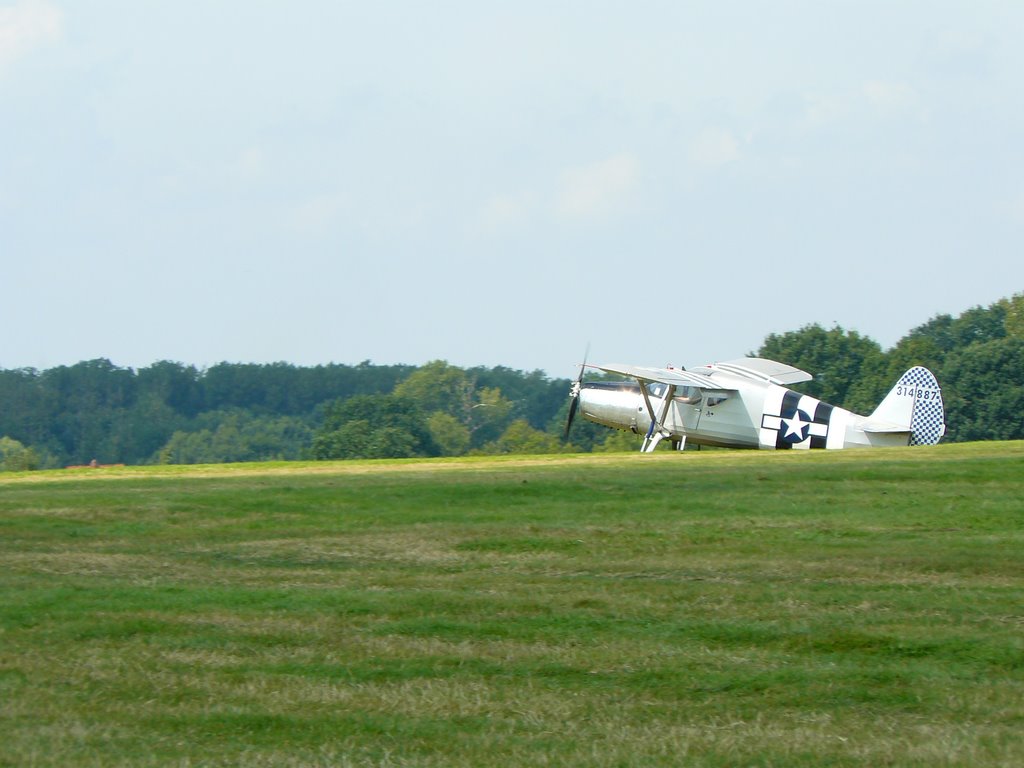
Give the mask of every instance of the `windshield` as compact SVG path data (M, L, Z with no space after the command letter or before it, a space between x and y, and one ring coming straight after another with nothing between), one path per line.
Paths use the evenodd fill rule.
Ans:
M673 399L679 402L689 404L697 404L701 402L702 396L702 392L699 387L683 386L674 388ZM653 382L648 384L646 388L649 396L661 399L665 397L669 388L667 384L659 382ZM719 397L718 402L725 398Z
M652 397L663 398L667 391L668 385L658 382L653 382L647 385L647 391Z

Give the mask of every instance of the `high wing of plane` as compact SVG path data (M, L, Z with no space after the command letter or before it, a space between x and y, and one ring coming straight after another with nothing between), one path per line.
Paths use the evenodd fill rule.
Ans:
M865 417L787 388L813 379L809 373L779 362L753 357L710 364L693 369L623 365L582 365L570 392L571 401L566 436L578 410L587 421L644 435L641 451L651 452L666 438L680 451L688 444L763 449L836 449L854 447L929 445L937 443L945 432L944 413L940 387L931 371L918 365L906 371L872 414ZM587 367L627 377L627 381L582 381Z

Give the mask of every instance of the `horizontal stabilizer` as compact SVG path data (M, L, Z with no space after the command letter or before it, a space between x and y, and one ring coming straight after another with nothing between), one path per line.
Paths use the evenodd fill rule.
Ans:
M873 433L904 433L908 434L912 431L909 425L901 425L889 422L868 419L862 423L861 428L864 432Z

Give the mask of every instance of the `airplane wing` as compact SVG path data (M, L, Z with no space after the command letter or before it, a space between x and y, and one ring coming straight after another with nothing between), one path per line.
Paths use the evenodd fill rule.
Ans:
M749 357L735 360L714 363L710 368L724 371L750 378L765 381L783 386L787 386L812 380L812 375L798 368L774 361L762 358Z
M708 389L724 389L711 379L713 371L709 370L705 373L694 372L673 368L660 368L615 364L607 365L591 365L587 366L600 370L630 377L642 382L656 382L676 386L687 386Z
M648 367L617 364L587 366L596 369L631 377L643 382L656 382L677 386L689 386L698 388L735 391L735 386L725 386L714 379L715 373L725 373L756 381L761 381L786 386L812 380L812 375L802 370L779 362L760 358L751 357L721 362L690 369Z

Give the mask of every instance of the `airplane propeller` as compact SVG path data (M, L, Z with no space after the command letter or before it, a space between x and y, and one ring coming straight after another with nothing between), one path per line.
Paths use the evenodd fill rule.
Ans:
M567 439L579 405L580 396L580 392L582 388L582 380L586 367L586 363L589 352L589 344L584 356L583 361L580 365L579 373L576 379L572 383L570 389L570 397L571 401L563 438Z

